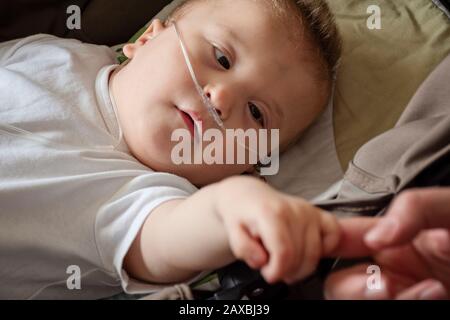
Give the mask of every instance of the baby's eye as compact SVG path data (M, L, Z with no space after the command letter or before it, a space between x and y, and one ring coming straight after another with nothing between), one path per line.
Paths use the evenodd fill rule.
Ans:
M249 107L250 112L253 118L263 127L265 126L265 120L263 114L258 107L254 104L250 102L248 105Z
M214 50L216 59L221 65L224 69L228 70L231 68L231 64L229 61L229 60L221 50L215 47Z

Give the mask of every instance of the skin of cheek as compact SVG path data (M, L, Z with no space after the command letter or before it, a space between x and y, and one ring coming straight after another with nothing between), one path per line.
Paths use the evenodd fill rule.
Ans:
M171 158L171 152L177 142L170 141L172 130L183 126L181 122L174 127L170 127L174 124L173 116L178 116L170 100L184 99L193 93L195 99L199 99L196 93L188 72L180 73L180 69L185 68L184 61L175 53L168 55L165 49L166 58L162 59L160 64L154 65L151 58L159 56L157 48L154 53L149 47L135 56L135 61L127 66L128 70L123 70L123 83L130 89L125 91L124 100L128 101L127 106L122 115L126 128L125 138L133 154L144 164L156 171L168 172L182 176L186 178L196 185L205 185L222 179L229 176L240 174L252 168L252 165L191 165L187 164L175 165ZM153 89L148 90L143 84L154 83ZM158 106L149 110L149 105ZM172 60L167 58L173 56ZM183 95L184 91L189 93Z

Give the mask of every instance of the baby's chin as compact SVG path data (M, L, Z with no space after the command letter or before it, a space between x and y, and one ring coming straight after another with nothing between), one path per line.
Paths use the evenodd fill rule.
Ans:
M227 177L227 175L221 170L220 166L216 165L209 165L187 164L174 165L173 163L157 163L153 162L152 165L154 167L148 166L153 170L157 172L164 172L168 173L173 174L186 179L196 186L199 187L205 186L219 181Z
M245 168L239 165L199 164L174 164L170 159L169 161L160 159L147 159L142 163L155 172L164 172L176 175L186 179L195 186L200 187L215 183L232 176L241 174L245 172Z
M186 179L196 186L200 187L220 181L228 177L242 174L252 166L235 164L207 164L200 155L199 160L195 160L193 151L191 160L181 159L174 150L177 145L177 142L168 143L164 143L164 139L153 139L144 145L136 140L129 147L132 154L137 160L150 169L156 172L163 172L173 174Z

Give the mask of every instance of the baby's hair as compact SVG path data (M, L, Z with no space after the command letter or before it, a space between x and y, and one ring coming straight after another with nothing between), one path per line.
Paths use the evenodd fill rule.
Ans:
M326 1L327 0L255 0L267 3L274 17L287 26L288 34L293 41L297 43L301 43L301 39L305 36L312 42L322 63L321 73L326 79L331 81L335 78L341 55L342 45L342 41L332 13ZM166 22L176 18L181 15L194 3L206 0L186 0L174 10ZM291 26L299 26L295 29Z
M289 22L289 19L294 19L294 23L303 27L298 29L297 34L294 34L295 39L300 39L299 36L302 31L306 31L318 50L318 55L324 63L329 79L334 79L337 71L341 55L342 47L342 40L335 21L334 16L325 0L265 0L272 3L275 8L279 8L280 13L284 20Z

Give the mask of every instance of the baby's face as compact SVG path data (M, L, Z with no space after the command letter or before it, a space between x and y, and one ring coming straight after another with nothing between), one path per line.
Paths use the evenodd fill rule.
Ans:
M265 6L260 1L232 0L198 1L177 20L177 25L187 49L197 78L204 91L216 108L227 128L279 129L281 145L287 144L313 121L327 98L326 87L320 88L313 76L316 64L311 63L312 57L307 43L300 43L300 49L295 49L284 27L273 19ZM155 20L145 34L135 43L124 47L124 53L132 60L112 77L112 91L118 110L119 120L128 146L133 155L144 164L156 171L169 172L186 178L196 185L201 186L218 181L229 176L252 171L253 164L195 164L175 164L172 157L172 151L179 142L170 139L176 129L191 129L186 120L186 114L203 121L203 131L217 126L209 115L196 90L186 65L177 35L172 24L166 26Z

